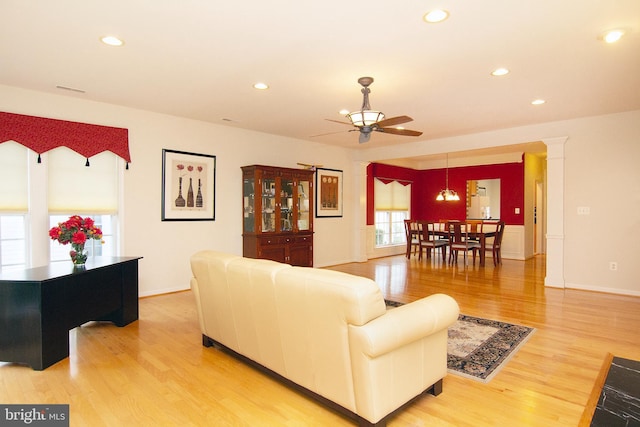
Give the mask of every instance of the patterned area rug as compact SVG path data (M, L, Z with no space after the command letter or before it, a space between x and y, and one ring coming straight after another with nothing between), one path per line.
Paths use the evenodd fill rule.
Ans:
M528 327L475 317L460 315L457 322L448 329L448 372L484 382L489 382L523 344L528 340L535 330Z
M528 327L464 315L460 315L457 321L449 328L447 356L448 372L483 382L489 382L506 363L529 338L536 329ZM385 301L388 307L396 307L403 304L393 301Z

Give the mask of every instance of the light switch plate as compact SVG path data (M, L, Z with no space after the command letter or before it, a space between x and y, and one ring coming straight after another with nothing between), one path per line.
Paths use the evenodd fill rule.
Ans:
M577 214L580 215L589 215L590 213L590 207L578 207L577 210Z

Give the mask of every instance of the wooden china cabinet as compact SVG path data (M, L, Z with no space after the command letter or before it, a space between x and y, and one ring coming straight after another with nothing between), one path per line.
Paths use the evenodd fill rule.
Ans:
M313 171L258 165L242 166L243 181L243 257L268 259L298 266L313 267Z

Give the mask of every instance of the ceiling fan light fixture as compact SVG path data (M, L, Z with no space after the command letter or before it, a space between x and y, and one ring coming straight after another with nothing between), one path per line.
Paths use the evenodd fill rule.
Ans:
M362 110L353 112L347 114L347 116L353 125L358 127L363 126L369 126L374 124L384 119L385 116L382 112L370 110Z

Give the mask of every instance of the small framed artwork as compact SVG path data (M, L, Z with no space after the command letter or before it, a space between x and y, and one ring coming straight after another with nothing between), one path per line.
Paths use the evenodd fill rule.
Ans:
M162 206L161 217L162 221L210 221L215 220L215 179L216 157L211 155L193 153L164 149L162 149Z
M316 171L316 217L342 217L343 207L343 171L331 169L317 168Z

